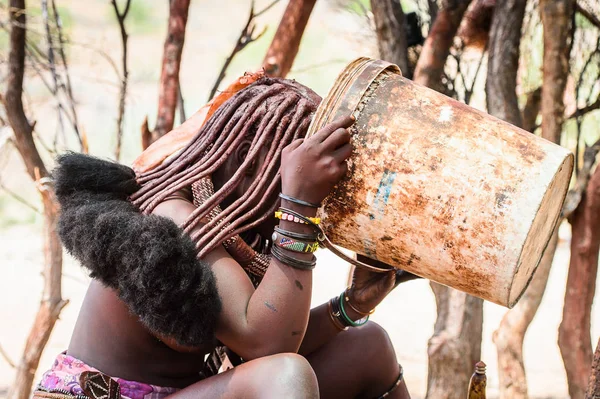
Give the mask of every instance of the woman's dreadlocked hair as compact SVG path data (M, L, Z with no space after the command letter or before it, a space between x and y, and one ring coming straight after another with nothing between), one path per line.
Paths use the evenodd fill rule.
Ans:
M252 137L252 143L246 158L233 176L226 183L195 210L181 226L191 237L201 258L228 239L251 229L272 215L277 204L266 204L280 184L280 162L282 149L296 139L304 137L320 100L319 96L308 88L293 81L270 78L262 78L235 95L222 105L181 152L154 169L139 175L137 180L142 187L129 198L143 213L148 214L166 198L181 189L210 176L220 168L246 137ZM244 194L198 230L191 235L192 230L217 206L237 188L250 166L255 163L263 147L268 148L268 152L255 180Z

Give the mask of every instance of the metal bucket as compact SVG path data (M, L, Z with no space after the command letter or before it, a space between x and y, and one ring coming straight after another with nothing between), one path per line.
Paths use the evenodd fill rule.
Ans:
M321 104L309 129L310 135L339 116L353 113L357 120L352 131L355 150L349 162L349 173L326 200L320 210L324 231L336 245L406 270L423 277L507 307L514 306L531 280L559 217L573 169L573 156L568 150L402 77L397 66L383 61L360 58L348 65Z

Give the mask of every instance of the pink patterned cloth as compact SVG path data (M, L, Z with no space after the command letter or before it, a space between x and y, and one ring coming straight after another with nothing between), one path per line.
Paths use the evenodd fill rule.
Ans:
M44 374L40 383L39 387L46 391L58 391L67 392L76 395L85 395L79 383L79 377L82 372L87 371L98 372L98 370L73 357L63 353L58 355L51 369ZM124 380L124 379L112 377L120 386L121 398L126 399L163 399L172 394L179 390L175 388L160 387L154 385Z

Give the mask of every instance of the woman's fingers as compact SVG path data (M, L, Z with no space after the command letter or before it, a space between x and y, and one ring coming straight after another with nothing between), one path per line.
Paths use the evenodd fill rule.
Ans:
M329 150L333 151L349 143L351 139L351 135L347 128L338 128L322 143L323 147L326 151Z
M332 155L336 160L336 161L341 163L348 159L351 155L353 150L353 146L349 143L346 143L346 144L338 148L334 151Z
M349 115L337 119L325 126L312 136L311 139L316 141L320 143L324 141L338 129L344 129L349 127L355 122L355 118L351 115Z

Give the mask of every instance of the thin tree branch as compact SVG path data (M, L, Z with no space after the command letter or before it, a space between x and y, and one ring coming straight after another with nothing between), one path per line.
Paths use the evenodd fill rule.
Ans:
M29 208L38 214L42 214L42 213L38 208L33 205L29 203L22 197L13 191L6 187L2 181L0 181L0 189L1 189L5 192L11 197L23 205Z
M600 95L597 100L593 103L584 107L578 109L569 115L568 114L567 119L579 118L589 113L590 112L600 109Z
M64 48L65 42L62 31L62 23L55 0L51 2L57 30L59 47L58 48L60 57L63 64L64 72L66 83L66 91L72 116L72 125L80 145L80 150L84 149L82 138L79 129L79 125L72 88L67 59Z
M53 40L50 27L48 8L48 0L42 0L42 17L44 22L47 44L47 58L50 72L52 77L53 85L51 88L51 94L56 103L55 105L58 119L58 127L59 131L55 134L54 139L53 147L56 152L57 147L59 132L64 140L65 135L64 132L63 111L58 94L60 85L55 63L54 48Z
M254 17L257 18L262 15L268 11L280 1L281 0L273 0L272 2L260 11L256 13L255 13Z
M181 83L179 81L178 88L178 104L180 116L180 123L182 123L186 120L185 105L184 99L181 87Z
M421 85L436 89L440 89L440 81L444 71L444 67L452 46L454 37L460 25L463 16L470 3L471 0L459 0L455 1L445 1L444 6L437 14L436 20L432 23L428 36L423 45L413 76L414 81Z
M561 217L565 218L569 218L579 205L582 199L591 176L591 171L596 163L596 157L600 150L600 138L591 146L585 148L583 158L583 164L579 172L574 186L567 194L561 213Z
M475 85L480 72L483 61L487 51L488 44L486 42L486 44L483 50L479 61L476 68L475 74L472 80L472 84L471 84L470 88L465 88L465 100L466 104L470 104L470 100L474 91L474 87Z
M566 120L570 120L576 118L580 118L588 114L589 113L594 111L600 109L600 95L597 100L593 103L584 107L578 109L566 117ZM536 130L542 126L538 124L535 127Z
M210 101L215 95L219 86L226 75L226 72L234 57L249 44L259 39L266 31L266 26L258 35L254 36L256 25L253 23L257 15L254 11L254 7L255 5L254 0L252 0L250 10L249 16L245 25L241 31L234 47L229 55L226 59L214 84L209 94L208 101ZM260 11L258 15L262 14L269 8L273 6L275 2L268 6L265 10Z
M575 6L575 10L583 16L591 23L597 27L599 30L600 28L600 20L598 17L588 10L584 8L578 3L576 3Z
M120 29L122 44L122 68L121 85L117 125L117 142L115 152L115 159L119 161L121 154L122 139L123 133L123 126L125 109L125 105L127 93L128 77L127 55L128 51L128 34L125 27L125 19L130 9L131 0L127 0L124 11L121 13L115 0L110 0L113 7Z
M16 368L16 365L10 358L1 345L0 346L0 356L8 363L11 368Z
M297 74L308 72L318 68L324 67L336 64L342 64L347 62L347 60L339 58L337 59L333 59L313 64L299 68L295 69L292 69L290 72Z

